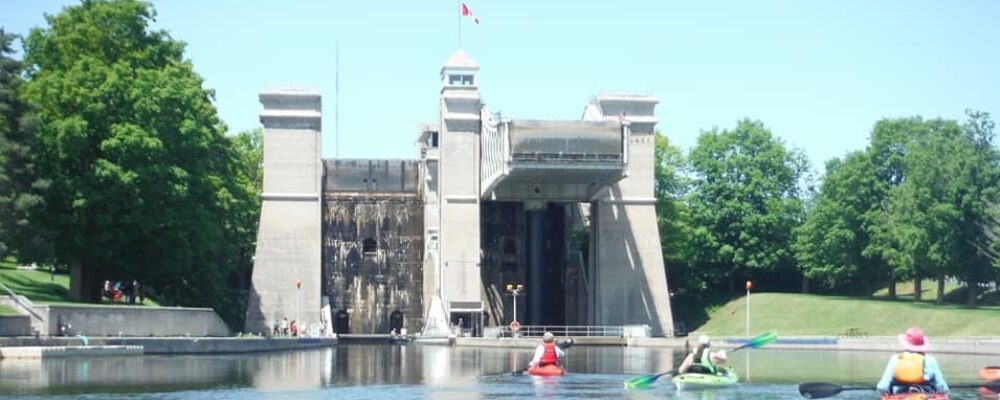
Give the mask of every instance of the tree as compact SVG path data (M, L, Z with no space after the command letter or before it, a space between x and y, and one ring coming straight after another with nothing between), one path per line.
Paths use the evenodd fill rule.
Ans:
M683 199L689 190L690 182L685 174L686 161L682 151L676 146L672 145L667 137L657 133L655 137L654 158L654 191L656 199L657 220L659 229L663 254L673 291L682 295L700 293L706 288L706 282L691 265L689 248L688 244L691 233L688 211Z
M864 255L864 250L870 240L867 234L865 213L878 205L878 195L874 192L877 187L870 158L865 152L857 151L845 156L843 160L833 159L827 163L825 176L817 196L803 224L796 229L796 239L794 247L799 267L805 276L817 282L820 287L840 293L871 295L880 284L885 282L888 273L884 262Z
M693 190L689 198L693 230L692 243L696 265L715 280L730 279L730 289L734 289L735 277L761 275L788 281L775 283L776 287L798 282L792 250L793 228L801 223L803 216L803 203L800 197L799 182L809 167L805 158L799 151L790 151L758 121L741 120L733 130L714 130L702 133L689 157L694 176Z
M911 278L914 274L913 263L900 241L902 237L906 237L906 225L901 226L898 222L906 218L900 218L900 213L893 214L893 197L899 197L893 194L906 178L906 157L911 151L913 143L928 135L927 127L920 117L880 120L874 126L867 152L874 167L875 184L872 190L874 206L864 214L865 228L870 239L863 252L864 256L874 260L881 260L885 262L889 272L889 298L896 298L895 284L897 280Z
M40 174L51 181L44 208L31 221L56 233L51 239L56 259L71 266L71 296L82 300L97 301L102 280L139 280L166 304L217 306L232 293L226 281L248 262L246 222L256 199L244 180L246 164L228 137L212 103L213 93L205 89L190 62L183 59L183 43L171 39L167 33L148 28L156 15L148 4L132 0L87 0L46 19L49 26L32 30L26 41L25 55L30 81L25 84L25 97L34 103L39 125L35 135L40 144L36 157Z
M22 256L44 258L45 243L28 222L28 211L43 201L40 193L48 184L43 180L38 179L34 172L34 164L31 153L34 143L31 136L32 124L26 116L30 108L28 104L21 100L18 92L23 83L21 76L23 71L22 63L11 57L13 50L12 45L17 36L7 34L0 28L0 257L16 249Z

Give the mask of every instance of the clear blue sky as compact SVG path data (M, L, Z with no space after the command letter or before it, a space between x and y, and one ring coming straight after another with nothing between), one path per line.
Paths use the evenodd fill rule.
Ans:
M855 0L833 1L626 1L603 2L514 0L468 0L481 25L462 20L462 48L481 64L480 89L486 105L511 117L577 119L591 96L602 90L649 90L662 101L657 109L660 130L681 147L690 150L701 130L731 127L742 117L758 118L789 145L803 149L818 170L826 160L865 146L872 124L881 117L924 116L962 119L964 108L980 109L1000 118L1000 1ZM414 142L418 123L437 121L439 67L457 48L458 1L284 1L280 2L173 0L154 2L158 15L156 26L188 44L186 55L216 95L220 116L234 132L259 126L257 93L261 88L297 85L319 88L324 96L324 157L334 156L334 122L335 46L340 42L340 157L416 158ZM44 24L43 13L55 13L71 1L0 0L0 25L17 34Z

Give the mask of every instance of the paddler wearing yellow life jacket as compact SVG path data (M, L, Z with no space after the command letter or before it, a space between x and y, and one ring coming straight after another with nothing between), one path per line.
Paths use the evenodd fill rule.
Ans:
M918 327L910 327L905 334L899 336L899 343L906 351L894 355L890 358L882 377L876 388L883 393L897 393L906 392L914 388L927 392L947 393L949 389L938 364L935 358L925 353L930 343Z
M681 374L690 372L694 373L717 374L720 370L719 364L723 363L728 359L724 350L720 350L716 352L712 352L710 338L707 336L703 335L698 337L698 345L693 352L689 354L678 368L678 373Z

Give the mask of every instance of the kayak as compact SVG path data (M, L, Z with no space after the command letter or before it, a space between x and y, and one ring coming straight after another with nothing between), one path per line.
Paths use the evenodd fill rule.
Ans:
M565 370L557 365L545 365L547 366L535 367L530 368L525 372L531 375L538 376L561 376L565 374Z
M716 388L727 387L738 383L738 375L731 369L727 368L722 370L722 373L713 374L693 373L686 373L675 376L672 381L678 390Z
M898 394L883 394L881 398L883 400L948 400L948 394L944 393L900 393Z
M885 394L880 398L883 400L949 400L948 394L944 393L901 393L899 394Z

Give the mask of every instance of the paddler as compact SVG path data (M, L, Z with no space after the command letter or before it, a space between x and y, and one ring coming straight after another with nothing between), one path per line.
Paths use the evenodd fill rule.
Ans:
M899 336L899 342L904 351L891 357L881 379L876 386L879 392L892 394L914 390L929 392L947 393L949 389L938 364L935 358L925 353L929 346L929 341L918 327L911 327L904 334Z
M564 351L556 345L554 335L550 332L545 332L542 337L542 343L537 346L533 358L529 364L529 368L542 367L548 365L559 365L561 360L565 355Z
M695 373L715 374L719 372L718 365L727 362L727 357L726 353L723 349L715 352L711 352L711 342L709 337L705 335L701 335L698 339L698 345L693 352L686 357L678 369L678 374L682 374L690 372Z

